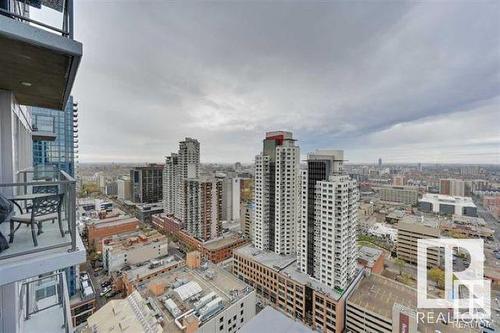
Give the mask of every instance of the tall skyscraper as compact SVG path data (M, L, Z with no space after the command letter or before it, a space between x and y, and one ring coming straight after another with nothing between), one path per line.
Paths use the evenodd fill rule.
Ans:
M301 211L297 234L297 265L300 270L333 288L342 289L346 288L354 276L356 267L357 256L356 235L358 221L357 212L359 195L356 182L343 173L343 151L335 150L318 150L307 156L307 168L301 171L301 184L302 200Z
M381 168L382 166L382 158L379 158L378 161L378 167Z
M213 178L200 178L200 143L195 139L188 138L180 142L178 153L174 153L166 157L164 172L163 171L164 212L173 214L178 219L184 223L188 232L196 238L206 241L220 236L222 232L222 180Z
M178 154L172 152L171 156L166 157L164 169L163 174L163 191L164 211L179 216L179 183L180 179L178 165Z
M172 213L177 218L184 221L186 216L186 185L185 180L190 179L198 179L200 166L200 145L197 139L185 138L185 140L180 142L178 153L173 153L166 158L164 173L164 182L163 186L164 198L164 208L166 213Z
M131 192L132 200L137 203L153 203L162 202L163 198L163 172L164 166L159 164L147 164L149 165L132 168L130 172Z
M274 251L279 254L294 254L296 250L296 243L295 228L298 217L299 195L299 186L298 182L300 150L290 132L278 131L266 133L266 137L263 141L263 152L255 157L255 229L254 239L255 245L258 249Z
M77 104L73 102L73 97L70 96L63 111L53 109L34 107L32 109L32 121L35 132L52 132L56 138L52 140L34 140L33 145L33 166L52 166L67 173L73 177L75 176L75 146L78 142L74 136L78 133L73 129L77 129Z
M187 231L192 235L204 241L216 238L222 234L222 181L218 179L186 179L184 188L186 201L186 206L185 223Z
M58 170L62 170L72 177L75 177L75 149L78 142L77 137L77 103L74 103L72 95L69 97L65 107L62 111L54 109L36 107L32 107L32 127L35 134L33 142L33 167L52 167ZM66 268L66 273L68 288L68 292L71 297L77 293L77 266Z

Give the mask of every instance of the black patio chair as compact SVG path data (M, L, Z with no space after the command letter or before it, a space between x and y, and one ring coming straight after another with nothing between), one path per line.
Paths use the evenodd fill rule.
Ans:
M59 193L59 189L58 185L34 185L32 189L32 193L37 194L54 194ZM26 210L27 212L31 211L32 207L32 203L28 202L26 205Z
M32 193L54 193L54 194L59 192L58 185L34 185L32 191Z
M58 220L59 228L62 238L65 234L62 226L61 211L64 193L56 194L44 197L34 198L31 212L12 217L10 220L10 237L9 242L12 243L14 239L14 235L21 225L24 224L30 226L33 240L34 246L38 246L37 235L42 234L42 222ZM14 229L16 221L19 225ZM34 229L36 225L38 232Z
M1 193L0 194L0 224L1 224L9 220L13 214L14 208L13 204ZM1 231L0 232L0 253L5 250L9 248L7 241Z

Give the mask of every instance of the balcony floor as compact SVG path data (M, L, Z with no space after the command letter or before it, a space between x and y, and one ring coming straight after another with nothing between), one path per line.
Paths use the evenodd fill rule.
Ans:
M28 333L47 332L56 333L60 332L62 333L66 331L64 325L64 313L65 309L60 305L58 305L31 315L29 319L24 322L24 332Z
M24 252L35 250L42 251L47 248L66 243L71 242L71 237L69 233L66 233L64 237L61 237L57 221L53 223L49 221L44 222L42 227L43 233L37 236L38 244L36 248L33 243L30 226L25 225L21 225L19 229L16 231L13 243L9 243L9 248L1 252L0 253L0 260L6 257L9 257L13 255L18 255ZM8 222L0 224L0 230L7 240L9 240L10 226ZM63 217L63 229L67 231L67 222Z

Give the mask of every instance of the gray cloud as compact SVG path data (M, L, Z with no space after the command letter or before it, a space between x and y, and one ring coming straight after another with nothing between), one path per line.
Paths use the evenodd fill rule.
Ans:
M350 161L373 161L380 156L386 161L459 162L477 162L500 163L500 128L494 120L499 113L500 61L500 5L496 2L434 2L430 3L362 2L309 3L227 2L172 3L128 1L100 2L81 1L76 3L76 37L84 43L84 56L73 93L80 103L81 160L86 161L161 161L163 156L176 149L177 142L185 136L197 137L202 143L202 161L251 161L260 148L264 131L276 129L292 129L304 153L318 147L344 148Z

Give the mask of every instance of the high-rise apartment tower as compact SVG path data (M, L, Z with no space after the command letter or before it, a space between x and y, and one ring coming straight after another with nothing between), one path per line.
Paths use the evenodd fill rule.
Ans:
M326 284L327 286L338 289L345 289L354 276L356 268L357 256L356 233L358 221L357 212L359 196L356 182L347 175L343 174L343 151L335 150L318 150L308 155L307 162L307 168L301 171L301 207L297 235L297 259L298 268L302 271Z
M295 228L298 217L299 193L299 182L298 184L300 151L289 131L266 132L266 137L263 141L263 152L255 157L255 222L254 239L255 245L258 249L274 251L279 254L294 254L296 250L296 241Z

